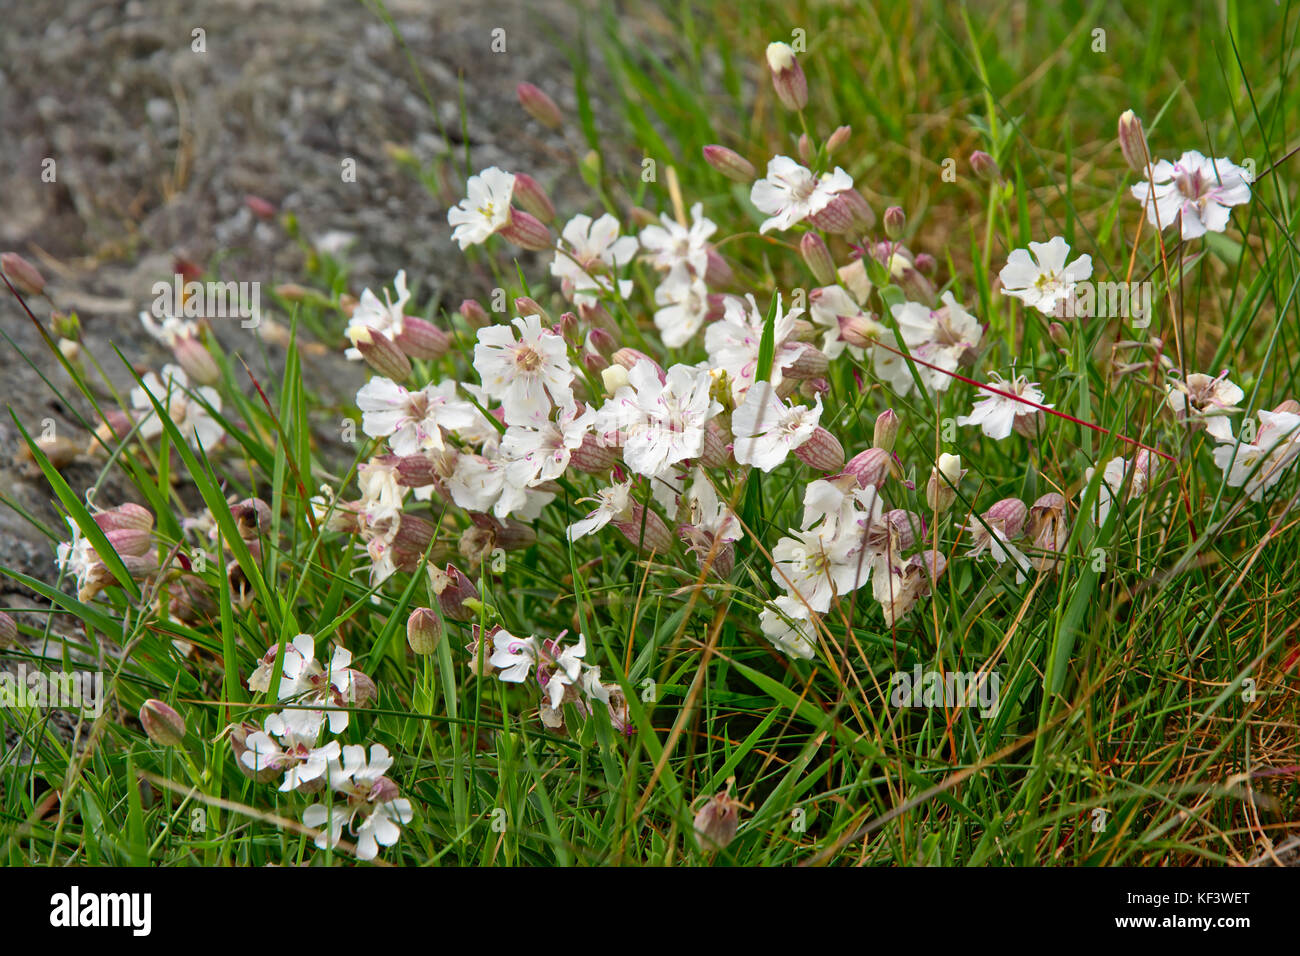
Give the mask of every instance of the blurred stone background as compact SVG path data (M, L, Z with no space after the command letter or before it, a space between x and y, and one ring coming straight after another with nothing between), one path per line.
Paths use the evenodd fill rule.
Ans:
M572 152L519 109L514 88L524 79L543 87L573 116L572 76L565 50L576 41L580 5L570 0L387 0L386 6L409 50L409 56L373 6L353 0L0 0L0 250L18 251L44 272L54 304L80 314L85 344L122 390L132 383L109 344L118 346L140 370L160 368L171 354L145 333L136 315L152 301L152 283L171 279L179 256L227 280L262 281L264 310L269 284L303 280L306 252L277 222L257 220L244 201L252 193L296 217L304 240L342 255L350 268L352 293L389 282L400 267L421 284L420 303L434 297L451 306L479 290L450 238L445 208L460 195L464 148L459 102L463 85L473 166L529 170L561 201L574 176ZM83 442L88 436L41 375L70 397L77 395L36 329L5 289L0 306L0 328L37 368L6 343L1 399L33 434L48 417L61 433ZM0 488L24 509L59 532L62 527L46 481L17 460L23 439L7 414L0 416ZM52 581L54 541L0 502L0 564ZM323 346L305 371L312 386L343 402L359 387L364 372ZM229 319L215 330L228 352L238 352L256 373L278 377L278 350ZM88 460L72 463L63 473L76 491L95 483L100 466ZM29 606L29 595L0 577L0 606ZM417 172L442 166L442 195L431 194ZM116 489L110 478L96 500L112 504ZM355 159L356 182L343 181L344 159ZM495 30L504 30L505 53L492 50ZM55 182L42 181L46 160L54 160ZM37 300L32 307L43 320L51 305ZM202 30L204 52L195 52L195 30ZM411 63L427 83L427 100Z

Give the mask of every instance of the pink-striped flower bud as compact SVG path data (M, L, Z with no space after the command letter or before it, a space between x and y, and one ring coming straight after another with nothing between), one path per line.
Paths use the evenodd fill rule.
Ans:
M1278 405L1273 411L1277 413L1300 414L1300 403L1293 399L1287 399Z
M829 368L829 359L822 351L810 345L805 345L793 362L786 366L783 373L785 378L796 380L811 379L823 377Z
M16 622L12 616L4 612L0 612L0 648L13 645L17 640L18 631Z
M105 536L115 552L120 556L143 556L149 553L153 546L153 537L151 531L131 528L123 528L106 532Z
M39 296L44 292L45 280L38 270L25 258L15 252L6 252L0 255L0 269L8 278L16 290L24 295Z
M435 360L441 358L450 350L453 340L449 334L422 318L404 315L401 332L394 337L394 344L408 357L420 360Z
M804 463L815 470L825 472L838 472L845 465L845 455L842 445L836 437L822 426L818 425L811 436L794 450L795 455Z
M382 376L399 383L408 378L411 372L410 360L395 343L384 335L364 326L354 326L348 333L349 339L367 364Z
M825 145L826 151L828 156L835 152L848 141L852 133L851 127L847 125L840 125L828 138Z
M983 151L974 151L970 157L971 166L976 176L984 181L993 182L1001 180L1001 172L997 163L991 155Z
M514 306L517 314L523 316L537 315L542 319L543 323L547 325L551 324L551 320L545 309L533 298L526 296L519 296L514 301Z
M517 203L520 208L537 218L542 223L549 224L554 221L556 214L555 208L544 189L533 177L516 172L512 194L512 202Z
M1022 500L1015 498L1005 498L997 502L984 512L983 519L991 527L1002 532L1009 540L1018 537L1024 528L1028 513L1028 509Z
M623 347L614 352L611 358L613 363L621 366L630 371L640 362L647 361L653 365L661 381L666 381L666 371L652 358L639 350L629 347Z
M604 442L599 435L589 433L584 436L582 444L571 452L570 465L579 471L590 474L607 474L618 460L618 449Z
M433 654L441 641L443 634L443 624L440 616L430 608L416 608L409 614L406 628L408 644L414 654L422 656Z
M811 166L814 158L814 152L811 139L806 133L802 133L797 142L797 150L801 161L807 166Z
M588 335L588 345L606 359L610 359L619 348L617 339L606 329L597 327L591 329Z
M612 522L634 546L639 546L643 551L665 554L671 551L674 541L673 535L664 520L654 511L646 508L641 503L633 503L629 520Z
M135 503L125 503L118 506L98 512L94 516L95 521L102 531L107 532L122 530L134 530L151 531L155 519L149 510Z
M471 327L482 328L491 324L492 320L490 316L477 300L468 298L463 300L459 308L460 314Z
M876 418L873 431L873 446L878 449L882 449L888 452L893 452L900 426L899 418L892 409L887 409Z
M271 202L259 196L248 194L244 198L244 204L255 217L265 221L273 219L276 213L276 206Z
M507 224L498 231L505 240L526 250L535 251L546 251L552 248L553 240L550 232L546 225L530 213L512 207Z
M853 477L860 488L873 487L881 488L893 471L892 457L889 451L883 448L872 447L854 456L844 467L844 473Z
M707 261L704 279L707 285L711 288L728 287L734 282L734 274L732 268L723 256L711 246L707 249Z
M520 105L529 115L543 125L553 129L559 129L563 124L563 117L555 101L539 88L531 83L522 82L517 85L516 92Z
M1150 155L1142 122L1131 109L1121 114L1118 123L1118 137L1121 154L1131 170L1140 176L1146 178L1150 161Z
M729 797L730 784L727 789L710 798L696 814L693 825L694 830L701 849L708 851L718 851L724 849L736 838L739 822L739 811L743 805Z
M572 311L561 314L559 329L562 337L569 346L576 349L582 345L583 335L578 317Z
M476 587L454 564L448 563L445 572L431 565L429 571L431 587L437 598L443 614L447 619L464 622L469 621L477 616L477 609L466 602L478 602L480 597Z
M609 362L604 356L596 352L584 352L582 356L582 363L587 372L593 375L598 375L609 367Z
M928 253L920 253L915 256L914 263L915 269L924 276L928 277L933 275L937 268L937 262L935 258Z
M769 44L766 50L766 57L777 97L786 108L796 111L802 110L806 106L808 97L806 78L791 47L782 41Z
M855 219L847 197L847 193L841 192L833 197L820 211L809 216L808 221L817 228L833 234L844 234L853 231Z
M702 150L704 159L711 167L733 181L744 183L750 183L754 181L757 174L754 166L734 151L719 145L706 145Z
M823 286L834 286L837 281L835 265L829 250L825 243L816 232L806 232L800 240L800 250L806 264L818 283Z
M429 548L435 531L434 525L428 521L413 514L402 513L391 546L392 559L397 567L406 571L412 571L417 568L420 560Z
M906 216L904 210L898 206L891 206L886 209L883 219L883 225L886 235L893 240L898 240L904 232L906 223Z
M208 386L216 384L220 379L221 375L219 367L210 352L197 337L188 335L176 338L173 347L173 354L191 382Z
M589 304L584 302L578 305L578 314L583 323L592 329L601 328L615 335L618 331L618 324L604 306L598 302Z
M727 467L731 462L731 457L727 433L714 417L706 422L703 448L699 460L699 464L706 468L720 468Z
M179 746L183 743L186 733L185 721L177 711L161 700L151 699L145 701L139 713L139 720L149 739L160 746L171 747Z

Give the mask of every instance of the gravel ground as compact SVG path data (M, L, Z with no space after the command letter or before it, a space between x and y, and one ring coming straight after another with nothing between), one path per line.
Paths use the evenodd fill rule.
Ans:
M272 284L303 278L305 251L276 223L257 220L244 200L251 193L296 216L302 236L318 247L345 250L354 291L390 281L397 268L448 304L481 290L449 238L444 212L461 187L458 175L448 176L445 194L434 197L395 156L396 147L426 165L458 168L465 150L458 107L462 77L470 116L466 130L475 165L530 170L562 201L572 168L563 144L520 111L513 91L520 80L535 82L572 110L572 82L562 46L574 38L580 9L565 0L388 0L387 5L429 90L427 101L406 53L376 12L354 0L0 0L0 196L0 250L17 250L42 269L55 305L79 312L86 351L98 359L120 389L131 379L112 351L115 345L141 369L159 368L171 355L146 334L135 316L152 301L152 283L171 279L178 256L231 279ZM6 292L0 306L0 328L36 365L9 350L1 399L33 434L50 418L59 433L83 442L89 437L42 376L70 397L71 385L32 324ZM61 524L46 482L16 459L23 440L7 414L0 417L0 488L33 517L53 528ZM54 541L13 510L0 505L0 565L54 580ZM363 372L324 347L306 370L310 382L341 398L355 391ZM239 352L253 369L275 377L278 352L228 320L216 333L229 353ZM0 577L0 607L38 608L31 593ZM75 491L90 486L99 475L96 463L79 460L63 472ZM125 493L110 480L96 498L101 504L119 501ZM343 162L355 160L355 182L344 181ZM492 50L496 30L504 30L505 53Z

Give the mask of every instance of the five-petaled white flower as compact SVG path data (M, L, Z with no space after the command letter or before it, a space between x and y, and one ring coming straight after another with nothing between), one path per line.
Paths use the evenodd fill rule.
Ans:
M1184 240L1200 237L1208 231L1224 232L1229 218L1230 208L1250 201L1252 172L1224 158L1211 159L1194 150L1184 153L1175 164L1162 159L1151 168L1151 180L1138 183L1131 187L1132 196L1144 203L1149 223L1166 229L1181 217L1181 235Z
M498 628L492 635L494 651L488 662L500 671L498 678L504 682L520 683L526 680L539 655L538 643L536 637L518 638L502 628Z
M1043 314L1063 315L1065 304L1072 300L1074 285L1087 279L1093 274L1090 255L1083 255L1067 264L1070 248L1063 237L1058 236L1045 243L1029 242L1029 250L1017 249L1011 252L1005 265L999 273L1003 293L1020 299L1028 306L1036 308Z
M1243 390L1227 378L1226 370L1216 377L1198 373L1188 374L1184 380L1174 380L1166 385L1167 403L1179 418L1203 423L1208 434L1218 442L1233 442L1233 436L1228 416L1241 410L1236 403L1244 398Z
M759 232L764 233L772 229L786 229L821 211L839 194L853 188L853 178L839 167L817 178L809 169L786 156L778 155L768 162L766 177L755 182L751 191L751 202L761 211L770 217L761 224Z
M611 295L614 289L612 276L616 277L617 270L631 261L638 249L637 239L632 236L619 237L621 225L615 217L607 213L596 220L584 214L575 215L565 226L557 243L557 251L550 268L551 274L573 288L573 302L579 305L594 305L600 295ZM630 296L634 287L630 279L618 283L619 296L625 298Z
M984 390L977 397L971 414L956 417L956 422L959 426L978 425L986 436L998 440L1009 437L1018 419L1033 422L1040 412L1032 406L1019 401L1006 395ZM995 372L989 386L1003 393L1013 394L1049 409L1052 405L1043 405L1044 395L1035 383L1030 382L1023 376L1015 376L1010 380L1004 380Z
M166 410L170 419L192 447L212 448L223 439L224 429L209 413L199 399L204 400L216 413L221 411L222 401L218 391L208 386L189 388L188 377L179 366L169 364L162 367L161 377L151 371L142 377L142 384L131 391L131 404L134 409L146 413L139 430L141 437L151 439L163 433L164 427L150 400L150 395Z
M735 438L734 455L738 463L752 465L766 472L770 472L784 461L791 452L809 439L816 430L822 410L821 399L817 397L813 408L788 404L778 396L769 382L760 382L749 389L742 404L733 414L732 425Z
M667 214L661 214L661 225L653 224L645 227L640 234L640 246L648 253L651 264L657 269L670 273L688 271L698 278L702 278L708 267L709 238L717 229L717 225L702 215L702 203L695 203L690 209L691 223L689 227L681 224Z
M631 494L632 478L626 481L598 490L593 498L578 499L582 502L592 502L597 506L583 518L571 525L567 530L567 536L572 541L599 530L612 521L626 521L632 513L634 504Z
M366 435L376 438L386 437L393 452L398 455L412 455L427 451L442 451L446 448L442 432L472 427L481 416L470 403L456 398L456 383L451 380L412 391L384 377L373 377L359 390L356 397L357 406L363 412L362 429Z
M358 303L351 316L345 333L350 341L355 341L353 335L365 329L393 340L402 333L404 325L404 306L411 296L406 287L405 270L396 273L394 285L397 294L394 300L385 287L383 303L368 287L364 290ZM361 353L355 346L346 350L345 354L348 359L359 360L363 357Z
M514 175L493 166L468 179L467 197L448 211L448 223L454 227L452 237L463 250L472 245L482 243L508 224L515 180Z
M721 411L721 405L710 395L711 379L707 370L679 364L669 368L662 383L654 363L642 359L628 373L628 385L621 387L602 409L598 418L598 428L603 432L622 430L625 437L623 455L628 467L638 474L654 478L676 462L699 457L704 447L706 422Z
M494 325L479 329L473 363L481 378L484 393L501 401L506 423L526 423L549 417L552 406L569 407L574 403L572 384L574 376L563 337L543 326L539 314L512 319L513 327Z

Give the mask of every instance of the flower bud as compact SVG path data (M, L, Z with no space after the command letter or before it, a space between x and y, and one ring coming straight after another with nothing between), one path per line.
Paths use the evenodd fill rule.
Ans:
M641 361L648 361L653 365L661 381L666 381L666 373L658 363L645 353L630 347L624 347L617 350L611 357L612 362L630 371Z
M563 117L557 105L548 95L535 85L526 82L517 84L516 92L520 104L527 113L541 124L553 129L559 129L563 124Z
M428 521L410 513L401 513L397 531L392 540L392 551L394 562L404 570L414 570L430 545L435 531L434 525Z
M550 224L555 218L556 212L553 204L541 186L533 177L516 172L512 194L512 201L517 203L520 208L534 216L543 223Z
M797 142L797 148L800 159L807 166L811 166L813 162L814 154L811 140L807 133L802 133Z
M872 316L865 313L859 312L852 315L837 315L840 338L849 345L858 348L866 348L874 345L884 328Z
M734 274L731 267L723 256L710 246L707 251L706 269L704 279L707 285L712 288L729 287L734 281Z
M550 231L544 223L530 213L512 207L507 224L498 231L505 240L526 250L535 251L551 250L553 242Z
M1019 536L1024 527L1028 514L1028 510L1024 502L1017 498L1006 498L997 502L984 513L983 519L990 527L1003 532L1007 538L1014 538Z
M266 221L274 218L276 211L275 205L269 201L261 197L251 194L247 194L244 198L245 205L256 218Z
M25 295L36 296L43 294L45 286L45 280L38 270L22 256L13 252L6 252L0 255L0 269L9 279L17 291Z
M12 645L16 642L18 633L16 621L8 613L0 612L0 648Z
M836 274L834 262L826 245L819 235L814 232L806 232L800 240L800 250L804 260L817 282L823 286L832 286L836 284Z
M782 42L774 42L769 44L766 50L766 57L777 97L788 109L796 111L802 110L807 104L807 85L805 76L790 46Z
M846 125L840 125L828 138L826 142L825 147L828 156L832 154L850 138L852 131L850 126Z
M647 226L656 225L660 224L660 216L657 214L641 206L633 206L629 211L629 216L632 222L637 226L643 228Z
M491 317L477 300L468 298L463 300L459 308L459 312L469 325L475 328L483 328L492 323Z
M1150 155L1142 122L1131 109L1125 111L1120 117L1118 123L1118 139L1122 156L1131 169L1140 176L1146 177L1150 159Z
M49 327L56 337L66 340L77 340L81 333L81 326L79 318L75 312L67 313L57 310L51 310Z
M724 850L734 839L737 834L741 804L730 797L728 788L709 799L697 813L694 820L694 829L701 848L705 850Z
M448 563L445 572L438 571L436 567L430 567L430 580L443 614L448 619L462 622L471 620L477 616L477 610L467 602L479 602L480 596L476 586L454 564ZM435 583L435 571L438 576Z
M1293 399L1287 399L1278 405L1273 411L1277 413L1300 414L1300 403Z
M581 360L584 367L590 375L596 375L602 372L610 366L608 360L598 353L592 352L584 352Z
M450 335L422 318L404 315L401 332L394 338L394 344L408 357L420 360L434 360L440 358L450 350L453 341Z
M876 418L873 433L873 447L889 452L893 451L900 425L898 415L891 409L887 409Z
M988 153L981 151L974 151L970 157L970 162L975 175L984 181L993 182L1001 180L1001 172L994 158Z
M87 454L102 454L111 452L110 442L121 440L129 433L132 427L131 417L125 412L118 409L105 409L103 413L105 419L96 428L94 433L87 446Z
M153 546L152 532L147 530L128 528L106 531L105 536L115 552L120 556L134 556L139 557L148 554Z
M610 359L619 348L618 342L612 333L605 328L592 328L588 335L588 345L606 359Z
M893 240L898 240L903 234L906 223L906 215L902 208L897 206L891 206L886 209L883 219L883 224L886 235Z
M961 467L961 456L944 453L939 456L938 464L933 468L926 486L926 502L929 507L938 512L945 512L956 499L956 486L966 472Z
M703 447L698 463L705 468L722 468L728 466L731 460L730 451L728 445L728 436L715 418L708 420L705 426L705 435Z
M820 211L809 216L808 221L817 228L833 234L843 234L851 232L854 228L855 218L845 191L833 197Z
M915 257L914 264L917 271L924 276L932 276L935 272L937 268L937 261L933 256L927 253L920 253Z
M654 511L646 508L639 503L633 503L629 520L613 522L629 542L647 552L653 551L664 555L671 551L674 541L672 533L662 518Z
M1068 332L1061 323L1053 321L1049 323L1048 330L1049 336L1052 342L1060 348L1069 348L1070 342Z
M845 465L845 456L843 448L837 438L822 426L818 425L811 436L794 450L794 454L809 467L822 472L837 472Z
M365 326L355 326L349 330L348 337L368 365L382 376L399 383L408 378L411 373L410 360L393 341Z
M744 183L750 183L755 179L757 174L754 166L734 151L719 145L707 145L702 150L704 159L711 167L733 181Z
M145 701L139 713L139 719L147 735L154 743L167 747L174 747L182 744L186 733L186 725L179 713L161 700L151 699Z
M861 488L872 486L879 488L883 485L893 470L890 452L884 448L873 447L854 456L844 467L844 473L853 477Z
M601 374L602 383L607 392L612 395L619 389L629 384L628 371L627 367L616 363L603 370Z
M783 373L785 378L796 380L819 378L825 375L829 367L829 360L823 352L810 345L805 345L793 362L786 366Z
M407 636L408 644L414 653L422 656L434 653L443 636L443 627L441 619L437 613L428 608L416 608L409 614L407 625Z

